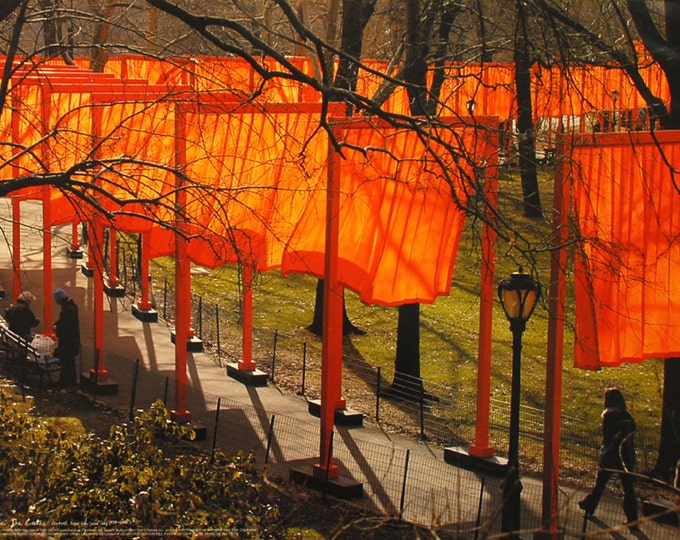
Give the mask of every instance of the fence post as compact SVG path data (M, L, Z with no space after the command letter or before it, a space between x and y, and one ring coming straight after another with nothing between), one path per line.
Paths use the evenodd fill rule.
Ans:
M218 429L220 412L221 406L221 399L219 396L218 398L216 407L215 422L214 421L213 437L211 455L211 460L213 459L216 446Z
M165 379L164 392L163 402L167 408L168 405L168 392L169 382L169 378L167 375Z
M168 281L167 274L164 280L163 304L163 319L167 321L167 297Z
M267 464L269 458L274 429L275 415L272 415L270 422L269 430L267 439L267 443L264 463Z
M122 260L123 267L122 269L124 284L125 289L127 290L128 284L127 266L126 261L126 254L125 247L124 245L121 249L121 253L120 257Z
M138 357L135 363L135 367L133 375L131 394L130 406L129 415L129 421L133 420L136 396L137 381L140 361Z
M302 374L301 395L304 396L306 389L306 370L307 348L307 343L305 340L303 343L303 359Z
M217 351L218 356L218 360L221 368L222 367L220 355L221 351L220 338L220 326L219 309L219 305L217 302L215 305L216 333Z
M405 504L405 497L407 482L408 471L410 458L410 449L407 449L405 458L404 471L401 494L399 516L401 517L403 513Z
M420 404L420 433L421 439L425 439L424 410L424 387L422 379L420 379L420 394L419 398Z
M273 350L272 360L271 377L272 383L275 383L275 367L277 351L278 329L275 329L274 339Z
M477 540L479 536L479 531L481 522L483 505L484 489L486 476L482 476L481 480L480 493L478 505L478 508L476 524L475 540Z
M377 370L376 393L376 411L375 415L376 419L376 423L380 422L379 412L380 406L381 382L381 367L378 367Z
M199 296L198 301L198 316L199 338L203 340L203 309L202 296Z

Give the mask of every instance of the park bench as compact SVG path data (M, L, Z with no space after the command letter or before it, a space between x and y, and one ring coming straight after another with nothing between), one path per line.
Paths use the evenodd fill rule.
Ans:
M47 358L28 341L9 329L7 322L0 318L0 351L7 367L10 371L16 374L19 383L23 388L31 377L36 378L40 388L56 382L60 376L61 366L57 358Z

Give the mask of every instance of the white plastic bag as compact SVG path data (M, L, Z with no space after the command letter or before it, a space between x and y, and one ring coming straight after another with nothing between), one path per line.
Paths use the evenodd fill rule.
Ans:
M41 359L45 359L53 357L53 354L56 347L56 343L51 337L40 334L36 334L33 339L31 343L32 347L34 347L38 353Z

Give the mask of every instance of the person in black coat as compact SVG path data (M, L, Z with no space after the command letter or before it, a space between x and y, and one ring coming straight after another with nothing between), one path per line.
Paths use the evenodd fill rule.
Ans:
M29 291L23 291L18 297L16 302L5 311L5 318L8 324L9 330L30 341L32 338L31 329L38 325L40 321L35 316L29 305L35 300L35 296Z
M75 303L68 295L64 289L58 289L53 292L54 299L61 308L60 314L58 319L54 325L54 329L57 340L57 346L54 352L54 356L60 359L61 365L61 370L59 382L60 386L71 386L77 383L77 378L75 358L80 352L80 342L79 319L78 309Z
M605 391L603 418L603 441L599 453L599 469L594 487L590 494L578 503L589 517L594 514L606 485L613 474L618 473L624 491L623 506L627 524L633 528L637 528L638 512L633 475L627 473L632 472L636 462L634 439L634 435L636 428L634 420L628 411L622 392L617 388L610 388Z

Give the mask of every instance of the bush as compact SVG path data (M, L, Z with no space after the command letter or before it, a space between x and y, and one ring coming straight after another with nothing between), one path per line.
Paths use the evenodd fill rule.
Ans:
M250 458L241 456L231 459L219 453L210 456L172 452L173 447L193 434L190 429L167 422L167 411L160 401L130 423L113 426L107 439L92 435L67 434L57 430L47 421L17 410L13 397L0 390L0 527L32 535L42 533L91 536L98 529L106 529L108 536L114 531L142 538L162 531L163 536L182 536L261 538L284 536L279 524L278 508L265 503Z

